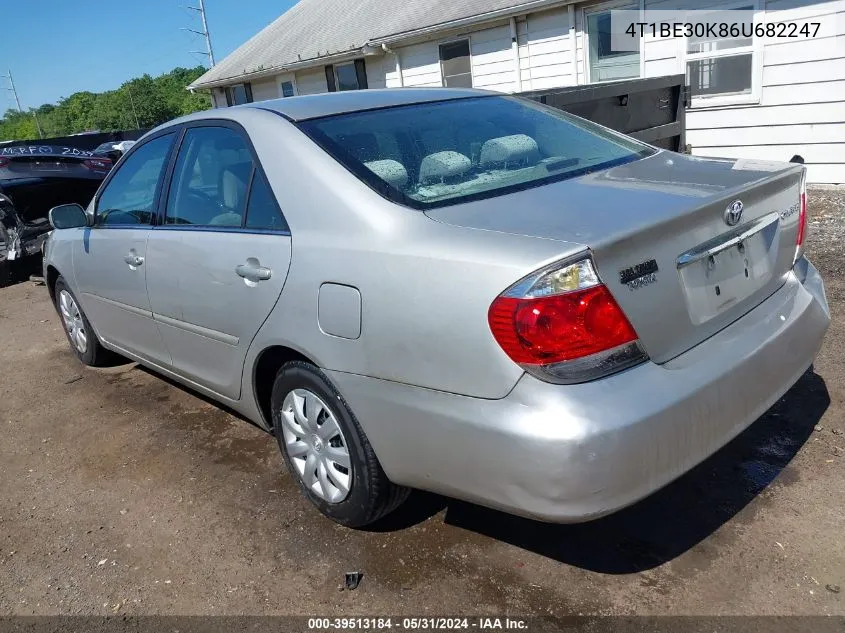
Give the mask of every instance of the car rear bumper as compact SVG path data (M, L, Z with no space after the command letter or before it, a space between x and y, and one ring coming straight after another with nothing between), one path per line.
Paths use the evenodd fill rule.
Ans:
M771 407L813 363L829 323L829 311L821 278L811 263L802 260L781 289L752 311L706 341L663 365L647 363L607 378L582 385L550 385L525 374L507 397L499 400L477 399L338 372L328 372L360 421L389 477L396 483L426 489L525 516L555 522L578 522L601 516L631 504L661 488L718 450Z

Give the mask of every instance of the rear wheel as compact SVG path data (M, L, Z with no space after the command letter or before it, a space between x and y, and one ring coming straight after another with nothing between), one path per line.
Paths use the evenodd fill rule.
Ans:
M275 434L288 469L304 494L327 517L345 526L358 527L374 522L399 506L407 497L409 490L390 482L381 467L370 444L353 413L323 372L311 364L297 361L285 364L277 375L272 392L272 411Z
M82 363L88 366L102 366L108 363L112 355L99 341L76 298L68 287L61 275L57 280L55 286L55 295L56 307L62 322L63 327L73 352Z

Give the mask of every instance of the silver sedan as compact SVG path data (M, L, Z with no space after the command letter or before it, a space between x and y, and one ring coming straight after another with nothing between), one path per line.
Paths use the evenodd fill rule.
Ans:
M546 521L578 522L606 514L646 497L713 453L768 409L812 364L830 320L823 282L802 251L806 227L805 171L801 165L697 158L664 151L534 102L476 91L401 89L297 97L189 115L152 130L123 156L87 207L55 207L44 262L46 279L74 353L87 365L100 365L113 353L133 359L240 412L275 435L288 468L307 498L325 515L347 526L365 526L398 507L410 488L421 488Z

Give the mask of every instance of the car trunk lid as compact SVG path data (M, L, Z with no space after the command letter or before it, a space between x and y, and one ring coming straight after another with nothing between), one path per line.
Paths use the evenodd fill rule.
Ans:
M783 284L794 263L799 219L799 198L803 171L800 166L768 162L703 159L663 152L644 159L585 176L490 199L427 211L430 218L456 225L580 243L591 250L598 272L631 322L653 362L667 362L722 329L762 302Z

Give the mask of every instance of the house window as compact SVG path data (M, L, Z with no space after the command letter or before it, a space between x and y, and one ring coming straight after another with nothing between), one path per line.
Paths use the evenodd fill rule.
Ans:
M244 83L226 87L225 88L227 105L230 106L253 102L252 95L251 86L248 82Z
M338 91L342 91L355 90L359 89L358 80L355 70L354 62L335 66L336 79L336 83Z
M472 82L470 44L469 40L462 40L439 45L439 55L444 87L457 87L472 88Z
M586 28L589 52L588 62L590 82L600 82L640 77L640 51L622 51L614 50L612 46L611 29L611 9L585 13ZM637 10L637 5L614 6L613 10Z
M325 67L328 92L368 89L365 59L358 59L351 62L335 65L329 65Z
M746 103L755 101L758 88L755 79L756 54L753 38L699 38L693 37L686 40L686 75L694 106L721 105L732 103ZM745 25L745 33L751 33L753 27L752 20L754 6L732 6L745 12L734 22ZM705 15L697 21L707 20Z
M295 95L295 91L293 82L289 80L285 80L280 83L280 89L282 97L291 97Z

